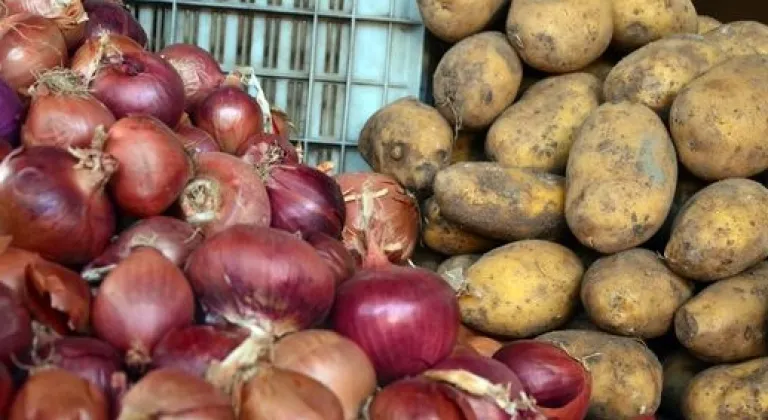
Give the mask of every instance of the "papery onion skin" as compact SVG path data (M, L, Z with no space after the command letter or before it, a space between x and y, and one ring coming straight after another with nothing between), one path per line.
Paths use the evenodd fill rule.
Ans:
M185 148L189 152L193 154L211 152L220 152L221 150L217 142L205 131L189 124L190 125L181 125L175 130L181 138Z
M579 361L571 357L563 350L551 344L532 340L519 340L506 345L494 355L494 359L498 360L508 367L518 376L526 391L537 403L543 413L549 418L557 420L580 420L586 417L591 393L591 375Z
M418 374L444 359L450 354L456 343L459 324L459 307L453 291L438 275L423 269L392 266L384 268L360 270L348 281L339 286L332 317L334 329L359 345L366 353L374 364L380 383L387 383L405 376Z
M276 160L275 163L292 164L300 164L298 152L288 139L275 133L256 133L248 138L238 149L235 154L247 162L253 164L263 164L272 160ZM279 153L279 158L275 159L275 151Z
M62 334L68 334L74 332L86 332L90 324L90 314L91 294L87 284L78 273L58 264L42 260L37 260L26 267L25 302L34 318L57 333Z
M131 366L147 364L154 346L170 330L192 324L194 319L194 299L191 288L180 269L167 259L156 249L149 247L142 247L136 249L110 272L98 290L93 306L92 321L96 334L119 350L126 352L126 362Z
M35 82L35 74L42 71L60 66L66 66L68 62L67 47L63 35L54 22L43 17L24 13L19 13L0 19L0 78L19 94L26 94L26 90Z
M263 132L263 118L261 109L255 99L239 88L226 86L215 90L206 97L195 109L192 115L195 125L207 132L217 141L223 151L230 154L236 154L239 149L252 135Z
M509 388L510 395L515 397L524 390L524 386L516 374L500 361L477 354L467 350L462 351L460 350L433 366L430 370L464 370L481 377L494 384L503 385Z
M273 132L286 141L290 139L293 127L293 125L287 113L283 110L275 106L272 106L271 111L273 127Z
M25 293L26 281L26 270L27 266L42 259L38 254L14 247L10 246L12 239L10 236L0 236L0 283L11 290L18 299L23 299Z
M110 190L117 206L129 215L140 218L160 215L174 203L190 178L192 170L191 162L184 148L181 140L175 133L156 118L144 115L135 115L120 119L109 131L104 150L118 161L120 166L110 182Z
M58 70L44 74L30 90L32 99L21 134L22 144L27 147L38 146L54 146L66 149L70 147L81 148L90 148L97 127L108 129L115 122L115 118L111 111L98 100L89 94L87 87L72 79L78 77L76 73ZM69 85L61 90L56 90L56 83L62 86L63 82ZM53 79L58 78L58 83Z
M104 186L118 165L110 156L77 159L70 152L51 146L15 149L0 165L0 234L13 236L13 246L39 253L45 258L66 265L77 265L86 263L100 254L108 244L115 230L115 218L112 206L104 191ZM83 162L98 163L99 167L79 167Z
M291 234L276 229L243 225L236 225L209 238L190 255L185 270L198 298L206 311L224 318L231 323L279 336L315 325L323 320L330 309L334 298L335 284L332 272L311 245Z
M88 281L99 281L118 263L127 257L136 246L148 246L159 250L163 255L180 268L184 266L189 255L194 249L202 243L203 238L199 231L186 222L167 216L154 216L137 222L122 232L115 241L110 244L101 255L89 263L83 271L82 276Z
M390 261L395 264L404 264L412 256L418 241L420 229L420 217L417 203L395 179L387 175L363 172L338 174L335 178L343 193L346 204L346 218L343 234L343 241L359 260L365 253L362 245L369 240L377 244L385 253ZM375 204L372 217L366 233L361 231L362 219L362 194L366 190L373 195Z
M64 2L53 0L5 0L5 5L9 13L7 14L14 14L26 12L32 14L41 16L53 20L61 31L66 41L68 47L73 47L79 44L84 36L85 24L88 18L83 6L80 0L69 0Z
M152 115L168 126L173 127L177 125L184 110L184 87L181 78L173 67L160 57L149 52L123 52L121 56L112 60L98 70L91 85L93 95L105 104L118 119L134 114Z
M356 265L354 258L352 256L340 241L329 236L321 232L314 232L306 235L305 240L312 245L333 271L337 286L351 278L355 271Z
M369 410L369 420L397 420L408 419L431 420L465 420L466 418L456 404L447 394L445 385L422 378L410 378L400 380L387 386L375 396Z
M0 417L5 418L8 410L13 399L14 390L12 378L5 364L0 363Z
M239 406L239 420L307 419L338 420L344 420L344 414L338 398L326 387L314 379L292 371L269 366L262 366L256 375L246 383L241 391Z
M99 36L105 33L113 33L128 36L134 40L144 48L147 43L147 37L146 33L139 22L133 17L128 9L124 6L111 1L87 1L83 3L88 16L88 21L85 28L85 39Z
M273 362L276 367L297 372L314 379L323 384L338 397L344 411L344 420L356 420L360 409L365 401L376 390L376 378L373 366L363 351L355 343L332 331L324 330L306 330L289 335L278 341L273 350Z
M285 164L270 166L265 182L271 208L271 226L292 233L300 233L303 237L314 232L321 232L335 238L339 238L343 229L345 220L345 203L339 186L331 177L316 169L305 165L290 165Z
M126 36L117 34L106 33L96 37L86 39L84 43L79 47L73 55L70 65L71 69L82 76L86 80L90 81L101 65L102 60L119 55L123 53L140 52L145 49L131 38Z
M61 369L41 370L29 377L18 393L11 407L9 419L14 420L45 419L74 419L107 420L109 411L107 399L97 386L74 374Z
M207 371L212 362L224 360L228 355L248 337L248 332L242 329L232 327L205 325L192 325L169 331L158 343L153 350L152 359L152 368L156 369L163 368L174 368L199 377L204 378Z
M211 385L200 378L174 369L158 369L149 373L133 386L123 398L122 403L122 409L118 420L186 419L225 420L234 420L235 417L228 399Z
M0 324L0 365L6 363L12 362L13 357L17 357L25 351L32 345L33 335L31 324L31 318L29 313L22 303L8 287L0 284L0 317L3 321ZM3 395L0 395L1 401Z
M193 108L224 82L225 75L215 58L207 51L195 45L185 44L174 44L166 47L158 53L163 58L175 68L181 77L184 83L187 110Z
M2 139L10 145L17 144L18 136L23 117L24 109L20 99L12 87L8 85L5 81L0 78L0 139Z
M195 176L187 185L180 196L179 203L183 217L189 223L202 229L205 236L211 236L239 223L257 226L269 226L271 221L271 210L266 189L259 176L250 165L233 156L220 152L212 152L195 155Z

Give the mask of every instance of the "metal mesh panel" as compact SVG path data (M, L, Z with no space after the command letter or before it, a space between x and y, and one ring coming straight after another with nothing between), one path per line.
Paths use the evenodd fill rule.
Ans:
M370 170L357 151L356 144L360 129L370 115L385 104L403 96L419 96L424 52L424 31L415 2L411 0L254 0L246 1L150 0L133 0L128 3L149 35L149 48L156 51L170 44L181 42L195 44L211 52L227 72L238 66L254 67L269 100L287 111L297 127L295 140L302 141L309 165L332 160L339 172Z

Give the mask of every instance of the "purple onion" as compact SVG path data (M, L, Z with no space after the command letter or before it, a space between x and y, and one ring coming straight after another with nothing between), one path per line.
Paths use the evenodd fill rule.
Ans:
M104 33L114 33L127 36L133 39L143 47L147 45L147 37L146 33L138 21L133 17L128 9L121 5L108 1L88 1L84 3L84 8L88 15L88 20L85 27L85 39L93 37L97 37Z
M11 87L4 81L0 78L0 139L4 139L8 141L13 145L17 145L19 130L22 122L23 112L24 109L20 99Z
M32 343L33 337L30 313L16 297L11 289L0 283L0 319L3 319L0 323L0 363L8 363L12 361L12 356L18 356L27 350Z
M333 272L335 277L337 286L350 278L354 274L356 267L356 262L354 258L346 248L342 242L327 235L321 232L313 232L306 236L305 240L311 244L326 262Z
M166 334L154 347L152 357L152 369L169 368L174 368L200 377L204 377L211 363L215 361L222 361L248 337L248 332L239 328L229 326L225 327L206 325L193 325L173 330Z

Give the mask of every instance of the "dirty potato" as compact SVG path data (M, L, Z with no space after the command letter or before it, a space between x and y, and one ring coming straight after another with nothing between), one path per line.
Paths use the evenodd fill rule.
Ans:
M681 276L694 280L709 282L725 278L737 274L768 257L768 228L765 224L768 214L768 190L757 182L746 179L728 179L709 185L694 195L681 210L673 224L670 239L665 248L664 255L670 268Z
M704 34L713 30L717 28L723 24L716 19L710 16L704 15L698 15L698 34Z
M506 166L534 169L554 173L564 173L570 149L577 132L589 114L600 105L600 81L594 76L587 73L574 73L544 79L528 89L521 99L506 110L493 124L489 130L486 140L486 153L490 159Z
M455 255L485 252L495 247L496 242L465 230L453 223L446 220L442 217L440 209L433 197L425 201L424 212L424 221L422 225L422 239L425 245L431 249L446 255Z
M438 64L434 74L433 85L435 104L442 115L458 129L478 130L488 127L498 115L514 101L522 78L522 66L516 53L502 33L498 32L483 32L465 39L454 45L442 58Z
M418 0L417 4L424 23L428 30L438 38L446 42L454 43L483 30L503 8L507 2L506 0Z
M451 155L451 164L460 162L485 161L484 146L485 133L480 132L460 131L455 139Z
M592 376L592 390L588 418L598 420L629 420L638 416L655 413L660 404L662 387L662 366L654 354L641 342L633 338L614 336L604 332L580 330L564 330L545 334L536 338L553 343L564 349L568 354L584 363Z
M470 327L489 334L515 338L530 337L553 330L564 324L573 313L578 302L578 292L584 268L578 257L570 250L556 243L542 240L523 240L490 251L469 267L466 273L465 292L458 298L463 322Z
M768 410L768 358L760 358L738 364L715 366L701 372L692 379L684 394L682 409L685 420L723 420L727 419L750 420L763 420Z
M692 0L613 0L613 17L614 25L612 43L620 49L629 50L638 48L669 35L683 33L696 33L698 26L698 17Z
M768 25L755 21L736 21L720 25L720 26L704 34L705 39L722 49L728 56L732 57L756 54L768 54Z
M563 209L564 203L564 179L560 176L523 169L506 167L490 162L466 162L453 165L439 172L435 179L434 196L443 217L468 231L493 239L510 241L524 239L557 237L565 228Z
M677 178L677 165L674 148L663 123L653 111L643 105L623 102L603 104L588 117L579 132L571 150L566 172L567 185L565 209L567 222L572 232L583 244L603 253L614 253L638 246L653 236L663 224L673 200Z

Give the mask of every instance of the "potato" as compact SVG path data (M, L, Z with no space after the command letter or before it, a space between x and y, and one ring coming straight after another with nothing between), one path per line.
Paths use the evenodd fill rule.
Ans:
M663 250L669 240L674 222L676 217L684 206L695 194L706 186L706 183L696 178L686 171L683 170L678 173L678 180L674 198L669 212L662 227L652 239L647 244L654 249Z
M612 43L620 49L629 50L635 49L672 34L685 33L696 33L698 26L698 17L692 0L613 0L613 22L614 22Z
M703 370L708 367L707 363L695 358L691 354L684 350L678 350L664 358L663 363L663 385L661 407L662 411L678 418L682 418L682 409L685 392L688 385L695 376Z
M765 334L765 325L768 318L768 263L764 262L742 273L720 281L709 286L680 308L675 318L675 331L679 341L696 356L704 360L721 363L742 361L751 358L768 355L768 347Z
M698 374L691 381L684 394L682 410L686 420L723 420L727 419L750 420L763 420L768 412L768 358L759 358L750 361L732 365L724 365L712 367Z
M677 96L670 111L670 129L681 161L688 170L698 177L707 180L715 180L737 177L749 177L757 174L768 168L768 150L765 146L765 140L768 136L768 55L750 55L731 59L713 68L687 85Z
M523 240L491 250L468 268L466 275L466 292L458 298L463 322L467 325L488 334L516 338L530 337L553 330L566 323L574 311L578 302L578 292L584 269L580 260L572 251L556 243L542 240Z
M505 166L528 168L555 173L564 173L570 149L577 131L590 113L600 105L600 81L594 76L587 73L573 73L545 79L531 87L520 99L497 118L489 130L486 140L486 153L491 160L496 161Z
M713 30L717 28L723 24L716 19L710 16L704 15L699 15L697 21L698 19L698 34L704 34Z
M563 210L565 194L564 179L560 176L523 169L504 167L496 163L488 162L465 162L452 165L439 172L435 179L434 196L443 217L467 230L488 238L509 241L536 238L555 238L566 228Z
M694 280L709 282L735 275L768 257L768 229L765 224L768 206L768 190L757 182L746 179L729 179L711 184L694 195L681 210L672 226L672 233L663 253L670 268L681 276Z
M707 42L699 35L688 34L668 37L651 43L629 54L614 67L608 75L603 86L603 93L606 101L616 102L626 100L643 104L660 113L667 112L678 92L695 78L721 62L725 57L719 48Z
M444 278L449 285L460 294L467 284L466 275L467 271L471 265L481 258L482 254L466 254L451 257L442 262L437 269L437 274Z
M663 123L653 111L643 105L622 102L603 104L588 117L578 134L571 150L567 167L566 220L573 234L584 244L602 253L614 253L635 247L645 242L661 227L670 208L674 195L677 176L677 165L674 148Z
M424 23L428 30L438 38L446 42L454 43L483 30L503 8L507 1L503 0L418 0L417 4Z
M732 57L756 54L768 54L768 25L755 21L736 21L721 25L703 35L707 41L711 42L721 48L727 55Z
M435 109L411 97L399 99L377 111L367 120L360 134L358 145L359 151L368 163L375 171L393 176L405 187L418 192L430 189L436 172L449 164L453 140L453 133L451 127Z
M599 260L589 267L584 276L581 291L581 300L592 321L600 328L611 333L648 339L662 336L671 328L676 310L693 295L693 284L670 271L655 253L644 249L631 249Z
M612 8L611 0L513 0L506 22L507 36L524 61L533 68L552 73L564 73L578 70L586 66L601 56L609 46L613 30Z
M522 75L522 68L519 58L512 47L501 32L484 32L465 39L454 45L442 58L436 68L433 81L433 92L436 105L441 114L458 129L478 130L489 126L497 116L513 102L520 86Z
M451 155L451 164L460 162L479 161L484 161L485 159L483 143L484 137L485 139L484 133L480 133L467 131L460 131L455 140L454 143Z
M444 219L441 215L441 211L433 197L426 201L424 208L424 222L422 225L422 239L425 245L433 250L446 255L455 255L485 252L497 246L494 241L464 230L455 224Z
M615 336L602 332L578 330L565 330L545 334L537 338L558 345L575 358L582 361L590 372L592 377L592 392L588 418L599 420L614 420L631 419L637 416L654 413L660 404L662 385L662 367L658 359L643 343L632 338Z

